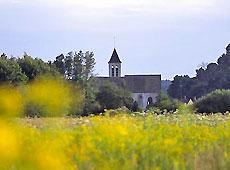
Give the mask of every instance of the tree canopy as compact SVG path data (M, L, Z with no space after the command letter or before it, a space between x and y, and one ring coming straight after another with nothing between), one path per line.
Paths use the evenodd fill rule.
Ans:
M207 94L217 89L230 89L230 44L229 44L226 49L226 53L225 53L220 57L218 58L217 63L209 63L206 68L201 67L197 70L196 71L196 76L192 78L186 75L187 76L175 76L173 81L168 90L168 93L171 97L187 101L190 99L198 98Z

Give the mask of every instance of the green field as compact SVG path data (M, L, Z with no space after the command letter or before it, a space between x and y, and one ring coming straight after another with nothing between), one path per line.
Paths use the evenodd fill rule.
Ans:
M91 169L155 169L230 169L230 115L219 115L205 116L188 114L184 115L175 114L173 115L128 115L123 113L119 115L107 116L99 116L84 118L59 118L27 119L17 119L1 121L0 128L0 169L80 169L84 170Z

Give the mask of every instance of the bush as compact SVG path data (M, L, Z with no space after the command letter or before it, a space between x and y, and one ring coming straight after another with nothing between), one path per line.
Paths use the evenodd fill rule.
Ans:
M24 100L24 112L25 116L34 117L56 117L63 116L71 114L75 114L81 112L84 98L80 88L68 83L62 79L57 78L53 77L40 77L24 87L22 96Z
M195 103L195 107L196 107L198 112L201 113L217 113L219 112L224 113L228 111L230 111L230 90L217 90L213 92L212 92L201 98L196 102Z
M147 110L148 110L154 107L159 109L163 112L164 110L171 111L176 111L176 108L177 110L180 104L181 103L177 100L175 100L171 98L165 94L161 93L157 98L157 102L152 106L151 107L147 106Z

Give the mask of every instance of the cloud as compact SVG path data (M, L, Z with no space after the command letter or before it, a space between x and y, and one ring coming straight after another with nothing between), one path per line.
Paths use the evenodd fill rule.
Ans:
M9 28L20 30L65 30L65 31L72 30L114 30L145 29L157 28L158 26L160 30L163 24L165 29L165 27L172 23L178 23L178 20L183 21L187 19L196 17L199 18L212 15L216 14L221 15L226 8L226 4L227 0L147 0L0 0L0 2L5 4L0 6L0 10L4 12L4 16L0 16L0 20L3 25L1 29L9 30Z
M193 10L194 9L203 9L207 10L209 8L213 8L217 6L220 2L225 0L170 0L31 0L0 0L0 2L11 3L24 3L36 5L41 5L44 7L77 7L83 7L93 9L114 9L118 8L123 9L132 9L135 11L147 11L156 10L156 9L163 12L172 11L176 11L179 9Z

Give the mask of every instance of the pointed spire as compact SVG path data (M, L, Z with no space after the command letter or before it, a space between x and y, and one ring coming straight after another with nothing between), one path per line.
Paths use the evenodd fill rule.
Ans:
M226 48L227 54L229 54L230 52L230 43Z
M108 63L122 63L120 59L119 58L119 57L115 48L114 49L114 50L110 60Z

